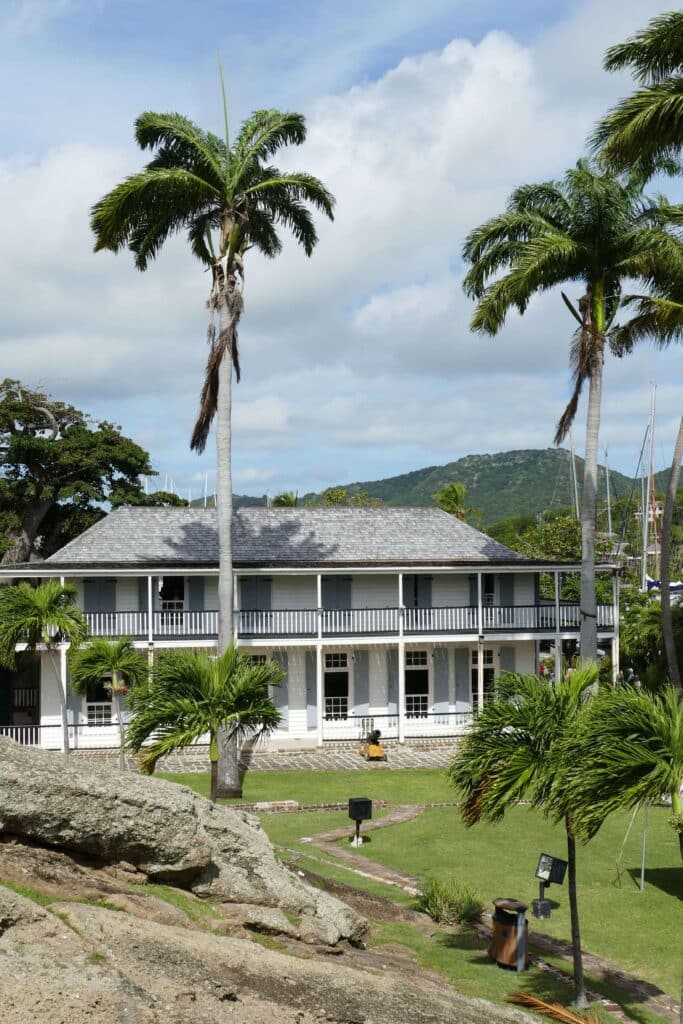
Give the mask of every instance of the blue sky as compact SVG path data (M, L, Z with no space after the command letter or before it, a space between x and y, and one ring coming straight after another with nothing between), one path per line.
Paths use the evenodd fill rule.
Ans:
M92 254L87 211L100 195L142 162L132 140L132 122L141 109L180 110L208 127L221 128L216 52L222 52L234 124L254 108L278 105L306 114L310 137L300 152L282 154L283 165L303 167L323 178L339 199L335 224L321 226L321 242L310 261L289 245L275 264L254 257L247 265L246 309L241 332L244 377L235 394L234 488L253 493L316 489L344 480L373 479L466 455L515 447L548 447L569 389L566 361L571 325L557 296L545 296L491 342L469 335L471 308L460 289L462 240L472 227L498 210L515 184L559 175L580 155L591 124L631 83L601 71L601 53L664 8L647 0L591 0L585 3L413 1L292 3L208 0L201 5L167 0L0 0L0 202L5 229L0 240L0 350L2 373L41 386L100 417L112 418L150 450L162 482L170 475L183 493L200 491L206 472L212 485L213 453L196 458L187 448L205 356L205 278L178 239L145 274L137 274L128 255ZM647 416L649 381L658 383L657 461L667 462L681 403L680 350L662 354L645 345L632 359L606 363L602 434L613 466L633 472ZM581 409L574 442L582 447Z

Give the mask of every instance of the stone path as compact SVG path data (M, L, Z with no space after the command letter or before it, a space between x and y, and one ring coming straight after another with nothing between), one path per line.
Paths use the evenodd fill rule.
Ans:
M625 992L640 1004L674 1024L680 1021L680 1009L677 1001L653 985L626 972L610 961L584 951L583 960L585 971ZM370 879L397 887L414 896L419 891L420 879L380 864L362 855L357 849L338 845L340 839L349 836L351 830L347 827L300 839L343 862L352 871ZM397 806L381 819L363 824L362 832L366 832L411 820L423 812L424 805ZM570 945L547 935L534 931L530 936L530 945L535 949L571 963L572 953ZM586 990L590 1000L599 1003L614 1016L627 1023L633 1020L616 1004L612 1003L595 991ZM540 969L566 984L573 984L571 976L548 963L537 955L531 955L530 960ZM491 914L487 913L477 929L487 941L491 934Z

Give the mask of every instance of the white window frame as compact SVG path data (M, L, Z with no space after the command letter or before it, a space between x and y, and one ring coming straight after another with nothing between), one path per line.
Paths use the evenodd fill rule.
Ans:
M406 649L405 654L404 684L405 716L411 720L427 716L433 708L433 652L431 648L420 647L413 649ZM411 669L426 670L427 674L428 689L426 694L409 694L407 690L408 676Z
M355 699L354 672L354 653L347 650L324 651L322 671L323 675L322 697L323 701L323 719L328 722L347 721L354 718ZM345 698L328 698L325 694L325 677L328 671L332 673L346 671L348 682L346 704L346 713L344 714L340 706L336 714L333 710L332 716L328 716L328 701L343 701Z

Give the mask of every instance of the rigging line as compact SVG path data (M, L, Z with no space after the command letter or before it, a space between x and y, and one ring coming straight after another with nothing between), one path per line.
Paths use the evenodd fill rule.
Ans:
M625 507L620 536L617 544L616 555L620 555L625 536L626 528L630 518L632 502L636 485L639 478L638 474L641 464L650 429L650 423L648 422L645 432L637 465L635 475L631 482L631 487L626 507Z

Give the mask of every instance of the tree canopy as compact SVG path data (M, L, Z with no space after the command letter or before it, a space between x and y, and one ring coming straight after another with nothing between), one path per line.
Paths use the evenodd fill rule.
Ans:
M37 554L48 555L88 527L104 514L101 503L154 503L154 496L143 495L139 476L154 473L146 451L123 434L118 426L106 421L94 421L85 413L71 405L54 399L44 391L27 388L18 380L6 379L0 383L0 550L3 564L25 561Z

